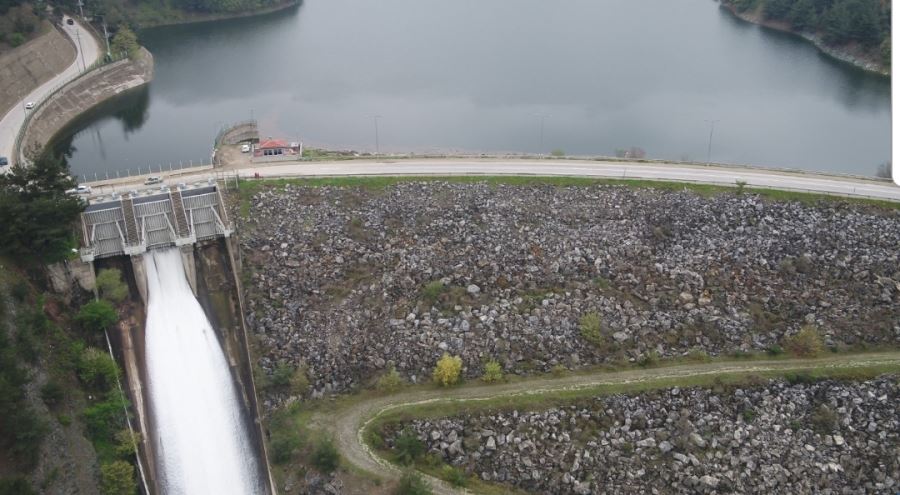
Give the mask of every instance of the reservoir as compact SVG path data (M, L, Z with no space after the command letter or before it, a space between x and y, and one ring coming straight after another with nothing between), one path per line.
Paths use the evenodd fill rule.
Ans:
M871 175L890 158L890 80L833 60L799 37L764 29L736 19L712 0L378 0L304 0L300 6L268 15L199 24L162 27L140 32L140 38L155 56L155 78L149 87L114 100L80 118L55 146L66 153L74 173L87 176L170 163L208 161L216 133L224 124L254 118L263 134L318 147L376 151L376 124L380 152L547 153L558 149L569 155L615 155L618 150L641 148L648 158L720 162ZM711 121L715 126L710 146Z

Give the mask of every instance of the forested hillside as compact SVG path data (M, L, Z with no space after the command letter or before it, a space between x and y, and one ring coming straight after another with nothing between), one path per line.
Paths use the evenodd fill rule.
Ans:
M856 45L874 57L878 57L883 65L888 65L890 57L890 44L891 2L887 0L722 0L726 5L730 5L739 13L757 11L765 21L776 21L786 23L793 31L816 34L828 45L837 46Z

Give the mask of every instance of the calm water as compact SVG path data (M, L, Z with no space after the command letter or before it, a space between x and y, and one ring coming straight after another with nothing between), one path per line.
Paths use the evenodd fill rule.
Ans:
M706 160L710 120L717 120L712 149L713 161L869 174L890 157L890 82L828 59L803 40L740 22L710 0L454 0L306 0L299 8L268 16L196 25L159 28L141 34L156 59L156 78L148 89L113 102L77 123L74 137L61 140L60 149L70 148L72 169L81 174L192 160L208 160L214 136L223 123L257 117L264 135L303 140L308 145L366 150L375 149L374 114L378 119L381 151L495 151L546 152L559 148L570 154L614 154L616 149L637 146L654 158Z

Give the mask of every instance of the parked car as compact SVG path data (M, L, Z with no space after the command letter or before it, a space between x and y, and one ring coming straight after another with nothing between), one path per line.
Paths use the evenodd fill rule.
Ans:
M158 184L162 183L162 179L158 176L150 176L145 180L144 184L147 185L151 185Z
M9 165L9 162L7 157L0 156L0 166L5 166Z
M28 110L32 109L34 108L36 104L34 101L30 101L25 104L25 109Z
M70 25L74 25L74 20L71 18L67 18L66 21L67 24Z
M71 194L89 194L91 193L91 189L89 186L85 185L78 185L76 188L70 189L66 191L66 193Z
M251 149L249 144L243 144L241 147L241 151L242 153L246 153L250 152Z

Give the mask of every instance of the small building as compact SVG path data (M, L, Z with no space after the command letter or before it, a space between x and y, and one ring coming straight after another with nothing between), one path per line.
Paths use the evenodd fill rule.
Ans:
M297 160L302 157L303 147L302 143L298 142L289 142L279 139L268 138L260 141L258 145L253 147L252 161L259 162L287 160Z

